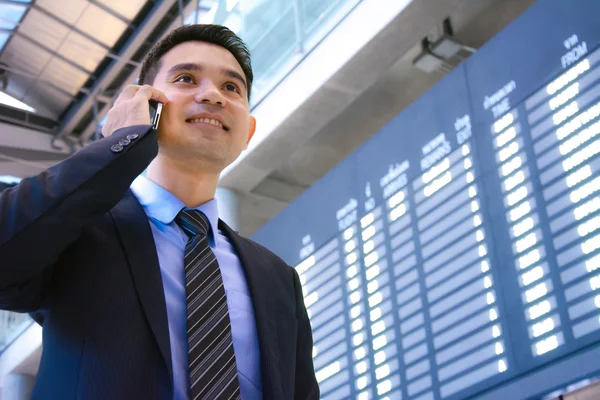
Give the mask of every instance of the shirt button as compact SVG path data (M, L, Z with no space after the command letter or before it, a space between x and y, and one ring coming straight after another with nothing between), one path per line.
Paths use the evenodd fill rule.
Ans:
M140 135L134 133L132 134L128 134L126 137L126 139L131 140L129 141L137 139L139 136Z
M130 144L131 142L131 140L127 139L122 139L119 141L119 145L124 146L126 146Z
M111 151L114 153L118 153L122 151L123 150L123 146L119 144L113 144L115 145L111 146Z

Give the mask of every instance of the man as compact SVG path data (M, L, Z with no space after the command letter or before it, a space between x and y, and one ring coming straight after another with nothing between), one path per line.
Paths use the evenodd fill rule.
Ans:
M43 355L33 394L33 399L316 399L320 396L312 363L312 336L297 272L266 249L240 236L219 219L214 198L219 175L247 146L255 130L255 119L248 114L252 77L249 54L243 42L224 26L198 25L176 29L154 47L142 65L139 82L144 86L128 86L120 95L108 115L101 140L94 142L58 165L5 191L0 198L0 309L33 313L43 326ZM165 104L158 131L148 126L150 99ZM140 175L147 167L147 178Z

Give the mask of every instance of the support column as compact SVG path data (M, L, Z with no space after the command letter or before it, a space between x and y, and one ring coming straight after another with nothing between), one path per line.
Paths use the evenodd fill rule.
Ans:
M29 375L19 374L8 374L4 379L4 385L2 389L2 399L19 400L29 400L30 398L34 383L34 377Z
M240 194L230 189L218 187L215 196L217 201L219 210L219 217L229 225L233 229L236 231L241 231L243 227L241 214L242 200Z
M251 193L241 193L231 189L218 187L215 197L217 200L219 208L219 217L223 220L233 229L237 231L244 237L251 237L256 231L276 214L285 208L288 204L279 200Z

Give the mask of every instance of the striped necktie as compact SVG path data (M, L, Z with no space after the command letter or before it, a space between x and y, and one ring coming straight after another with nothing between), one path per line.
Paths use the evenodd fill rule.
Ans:
M209 221L202 212L192 209L182 209L174 221L190 236L185 249L184 264L185 268L187 307L188 360L190 384L190 396L191 400L202 399L240 399L240 391L229 316L224 286L217 259L209 246L208 239Z

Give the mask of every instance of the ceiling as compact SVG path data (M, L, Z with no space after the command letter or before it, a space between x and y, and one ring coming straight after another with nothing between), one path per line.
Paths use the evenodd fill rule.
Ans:
M134 27L133 22L145 5L146 0L76 0L62 1L53 0L15 1L3 0L0 4L1 23L8 27L8 21L16 23L10 33L3 33L9 36L0 54L0 61L10 69L10 77L5 92L36 109L38 113L57 121L81 90L85 90L87 81L95 79L100 64L107 58L112 59L119 56L113 55L119 46L119 40L132 31Z

